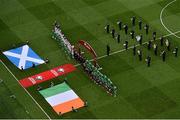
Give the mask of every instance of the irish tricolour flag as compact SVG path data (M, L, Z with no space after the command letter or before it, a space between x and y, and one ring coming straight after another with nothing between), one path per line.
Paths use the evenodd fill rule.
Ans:
M53 87L43 90L40 91L40 93L53 108L57 113L58 114L62 114L66 113L73 110L72 109L72 108L77 109L84 106L84 103L79 97L66 83L62 83L62 84L57 85Z

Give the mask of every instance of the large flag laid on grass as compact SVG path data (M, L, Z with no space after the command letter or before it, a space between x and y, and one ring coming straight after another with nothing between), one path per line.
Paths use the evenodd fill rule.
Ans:
M13 49L3 52L4 55L16 66L20 69L27 69L32 67L33 65L37 66L37 65L45 63L45 61L40 58L28 45L24 45L24 46L17 48Z
M50 88L43 90L40 91L40 93L53 108L57 113L58 114L62 114L72 111L72 106L75 110L76 109L80 108L84 106L84 103L74 91L64 82L65 83L60 84Z

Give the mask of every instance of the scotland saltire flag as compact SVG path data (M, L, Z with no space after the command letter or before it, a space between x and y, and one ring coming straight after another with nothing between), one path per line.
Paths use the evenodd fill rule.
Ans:
M27 69L33 67L34 65L37 66L37 65L45 63L45 61L40 58L28 45L24 45L24 46L17 48L13 49L3 52L4 55L15 65L20 69Z

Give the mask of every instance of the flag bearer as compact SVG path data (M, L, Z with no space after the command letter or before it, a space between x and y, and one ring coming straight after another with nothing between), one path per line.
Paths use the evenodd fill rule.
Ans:
M23 66L21 66L21 70L24 70Z
M72 110L73 112L77 112L77 108L76 110L72 105Z
M35 67L35 63L32 62L32 67L34 68Z

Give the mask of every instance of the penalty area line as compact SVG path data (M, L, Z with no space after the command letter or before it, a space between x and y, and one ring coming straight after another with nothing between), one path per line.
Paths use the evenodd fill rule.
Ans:
M120 53L126 51L126 49L122 49L117 51L116 51L109 54L109 56L113 56L112 55ZM163 37L166 37L180 33L180 31L176 31L176 32L165 35ZM97 60L108 57L108 55L102 55L104 56L97 57ZM134 46L130 46L129 48L128 46L128 49L132 49ZM73 65L76 67L80 66L80 64L75 64L77 65ZM143 42L142 45L149 43L147 42ZM135 44L136 47L140 46L138 43L136 46ZM158 40L162 37L158 37L160 38L157 38ZM89 60L91 61L95 60L93 59ZM153 41L152 39L151 41Z
M47 118L51 120L50 116L45 112L45 111L39 104L32 96L26 89L22 86L17 78L5 64L2 60L0 60L0 64L1 62L2 64L6 69L7 71L8 69L8 71L13 77L21 86L25 91L32 99L35 103L47 117Z

